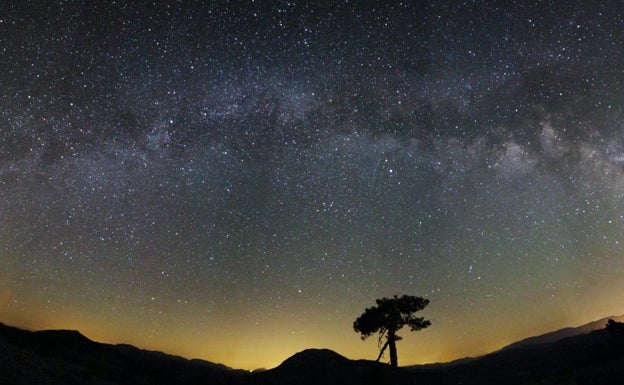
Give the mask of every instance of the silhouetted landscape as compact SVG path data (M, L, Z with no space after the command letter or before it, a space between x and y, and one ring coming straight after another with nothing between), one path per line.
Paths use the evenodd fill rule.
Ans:
M230 384L238 385L273 384L469 384L620 384L624 376L624 348L614 338L619 338L621 326L617 321L609 332L605 328L607 318L576 328L568 328L524 340L482 357L462 359L449 363L394 368L386 364L365 360L351 360L327 349L311 349L300 352L287 359L276 368L264 371L250 372L200 360L189 360L159 352L143 350L126 344L114 345L94 342L76 331L65 330L29 331L0 324L0 384L14 385L31 384ZM620 321L623 317L610 317Z

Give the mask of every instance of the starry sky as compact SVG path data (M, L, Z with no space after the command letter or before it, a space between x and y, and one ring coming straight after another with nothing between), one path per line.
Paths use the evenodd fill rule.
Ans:
M486 353L524 337L624 312L624 21L624 5L618 1L203 1L103 1L1 1L0 21L0 322L33 329L56 328L77 329L98 342L125 343L242 368L274 367L293 353L311 347L329 348L351 358L377 358L376 338L362 342L352 328L353 321L378 298L402 293L427 297L432 303L421 312L433 325L416 333L403 332L398 348L400 365L441 361Z

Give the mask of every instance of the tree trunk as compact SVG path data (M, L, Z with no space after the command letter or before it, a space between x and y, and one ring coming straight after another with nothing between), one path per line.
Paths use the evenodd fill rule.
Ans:
M398 362L396 344L396 339L395 330L388 330L388 340L390 352L390 363L392 367L396 367L398 366Z

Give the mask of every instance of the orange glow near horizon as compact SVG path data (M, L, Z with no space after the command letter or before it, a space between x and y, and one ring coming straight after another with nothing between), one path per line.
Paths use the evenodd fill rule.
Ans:
M87 311L78 311L53 314L39 312L35 309L24 309L20 312L8 311L5 306L0 312L3 323L32 330L51 329L75 329L94 341L116 344L127 343L142 349L155 350L188 358L197 358L245 370L275 367L296 352L310 348L326 348L331 349L349 358L374 360L378 354L376 337L372 336L365 341L361 341L358 334L352 331L348 321L323 325L316 320L300 323L281 323L277 321L264 327L243 324L238 327L224 319L221 328L210 328L184 327L184 319L177 325L138 319L132 322L122 319L107 319ZM456 328L449 318L443 319L432 313L432 327L415 333L403 329L400 334L405 338L398 343L399 362L401 366L450 361L466 357L482 355L524 338L570 326L575 326L618 313L601 313L591 317L587 313L572 317L553 317L549 319L545 310L538 318L533 318L533 324L513 323L512 319L498 319L495 323L504 322L505 328L493 328L491 322L477 319L464 323L464 332ZM602 301L608 304L612 301Z
M61 306L49 301L49 293L34 291L15 292L6 284L0 287L0 322L31 330L54 329L75 329L93 340L106 343L128 343L142 349L157 350L191 359L197 358L245 370L275 367L296 352L310 348L329 348L349 358L374 360L378 353L376 335L363 342L351 327L354 318L361 313L365 305L351 304L347 307L328 303L326 308L335 311L326 313L296 304L287 312L272 313L261 308L248 310L256 312L256 317L248 317L241 306L221 313L204 323L198 322L195 313L161 313L147 317L130 306L117 307L114 317L95 302L80 306L70 301ZM576 326L608 316L615 316L624 312L618 305L624 302L624 295L616 296L620 282L615 279L605 279L584 296L593 300L584 300L580 306L575 295L560 298L544 299L542 303L526 301L517 304L522 307L505 307L507 300L493 301L489 307L477 310L449 308L434 298L429 306L422 311L422 316L432 321L431 327L414 333L402 329L399 334L405 338L398 343L399 365L409 365L442 362L489 353L521 339L571 326Z

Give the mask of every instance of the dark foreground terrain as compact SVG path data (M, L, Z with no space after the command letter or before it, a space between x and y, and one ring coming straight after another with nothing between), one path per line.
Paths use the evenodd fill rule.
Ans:
M499 351L479 358L461 360L453 363L407 367L394 369L384 364L362 360L350 360L330 350L311 349L295 354L275 369L254 373L238 370L200 360L188 360L158 352L141 350L129 345L112 345L93 342L76 331L47 331L31 332L0 324L0 384L30 385L61 384L212 384L250 385L305 384L458 384L469 385L508 384L624 384L624 348L613 345L604 329L576 335L586 329L569 329L522 341Z

